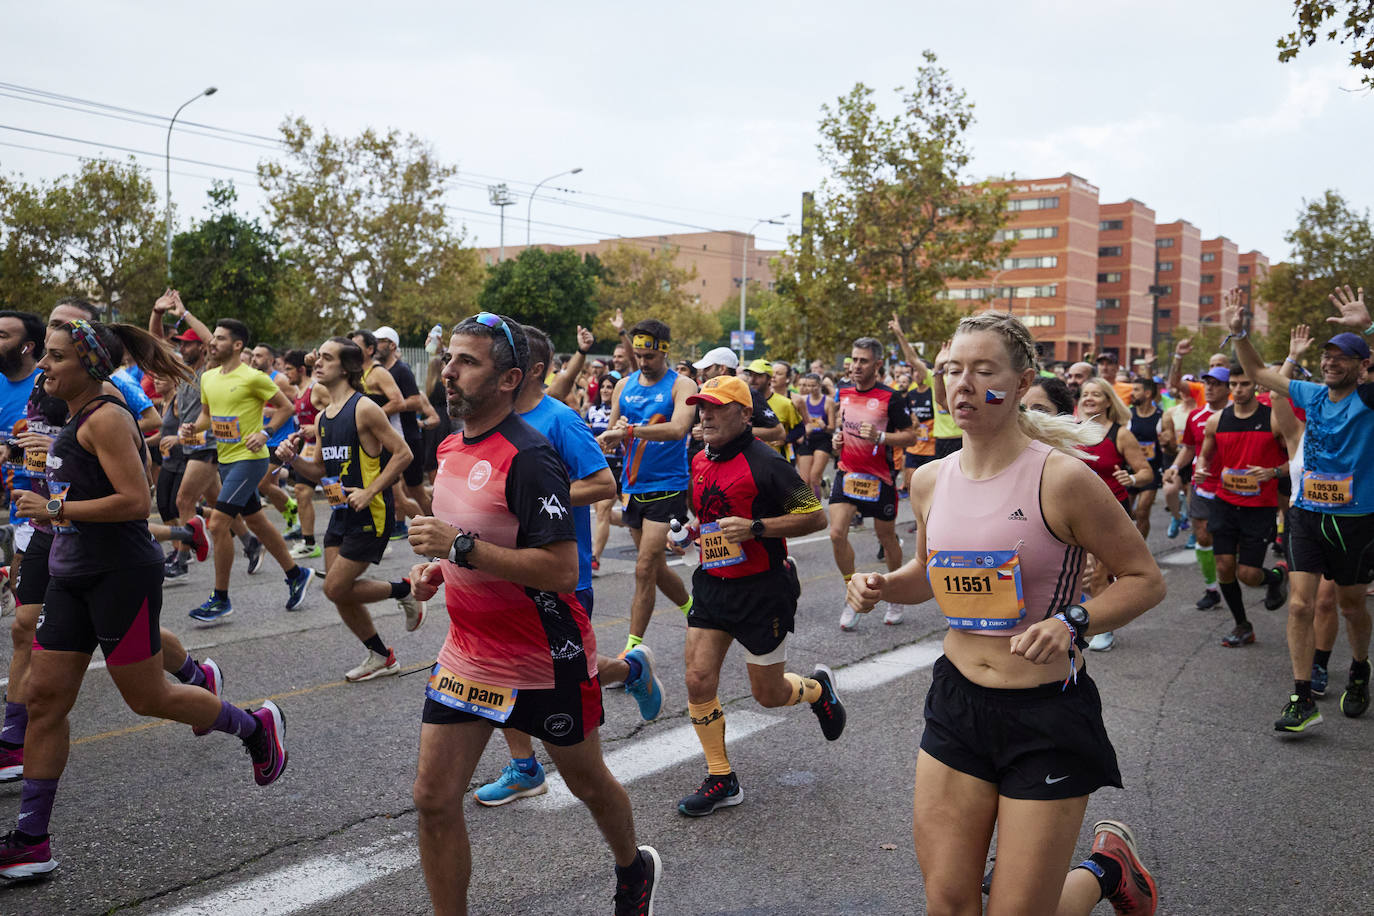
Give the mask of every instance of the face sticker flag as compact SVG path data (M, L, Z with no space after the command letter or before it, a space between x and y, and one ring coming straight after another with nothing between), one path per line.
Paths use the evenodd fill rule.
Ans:
M1003 403L1006 397L1006 392L989 388L986 393L986 403L995 405Z

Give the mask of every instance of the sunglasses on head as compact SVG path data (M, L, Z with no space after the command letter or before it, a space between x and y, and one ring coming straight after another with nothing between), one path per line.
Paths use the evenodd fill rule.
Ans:
M506 322L498 315L486 311L482 311L471 317L471 319L487 327L495 329L499 329L503 331L514 353L516 349L514 343L512 334Z

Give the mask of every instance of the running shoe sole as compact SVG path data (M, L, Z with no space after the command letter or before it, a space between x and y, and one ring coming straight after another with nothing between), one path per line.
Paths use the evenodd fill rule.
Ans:
M741 785L733 795L724 797L714 802L709 810L692 811L685 808L683 804L679 803L678 809L681 814L691 817L705 817L722 808L736 806L742 803L744 799L744 793Z
M403 598L401 606L406 618L405 628L407 632L413 632L419 629L425 620L426 612L426 603L422 600L413 597L413 593L409 598L410 606L414 608L413 616Z
M499 807L519 799L539 796L548 793L547 779L537 786L522 790L515 791L499 799L485 800L480 797L474 792L474 799L479 804L485 807Z
M1122 882L1138 878L1144 881L1153 904L1149 912L1153 913L1158 909L1159 897L1156 881L1140 859L1136 841L1132 831L1126 824L1112 820L1101 820L1094 825L1094 835L1105 832L1120 839L1125 846L1130 858L1129 862L1122 862L1122 866L1129 866L1135 874L1122 874ZM1097 843L1093 843L1095 852ZM1103 854L1109 854L1104 849Z
M23 765L21 756L21 762L0 767L0 783L6 783L18 781L23 778ZM22 755L22 747L18 749Z
M0 868L0 878L12 881L36 878L51 873L58 867L59 863L53 859L39 862L22 862Z
M361 676L353 677L348 674L345 675L345 680L350 683L361 683L382 677L398 675L400 671L399 661L375 670Z
M205 527L204 520L199 516L194 516L186 523L192 532L192 541L193 551L197 562L205 562L210 553L210 544Z
M221 669L212 659L206 658L200 664L206 676L206 683L204 687L218 699L222 699L222 694L224 681ZM193 727L193 734L198 737L207 735L213 729Z
M661 882L663 873L660 855L655 848L647 845L639 845L638 850L649 858L653 871L653 878L649 891L649 897L644 916L653 916L656 894Z
M270 700L265 700L257 713L266 713L271 725L271 731L268 737L274 743L279 764L274 772L260 773L258 767L254 765L254 778L258 785L266 786L277 780L287 767L288 755L284 740L284 714L276 704ZM262 717L258 715L260 722Z

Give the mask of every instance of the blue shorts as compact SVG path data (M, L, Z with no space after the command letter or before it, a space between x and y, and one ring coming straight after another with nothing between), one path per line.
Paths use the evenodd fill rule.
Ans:
M261 509L257 489L269 466L269 459L265 457L229 463L219 463L218 468L221 486L215 509L231 516L251 516Z

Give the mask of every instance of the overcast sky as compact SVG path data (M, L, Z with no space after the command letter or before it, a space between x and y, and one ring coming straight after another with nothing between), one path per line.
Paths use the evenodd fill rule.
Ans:
M1160 222L1187 218L1208 238L1221 234L1280 261L1301 203L1333 187L1362 209L1374 198L1368 150L1374 147L1374 103L1337 48L1317 47L1284 66L1276 61L1275 40L1291 27L1290 0L930 2L612 4L358 2L201 4L72 0L64 4L7 3L0 43L0 81L165 116L208 84L220 91L187 107L182 119L268 136L290 114L347 135L369 126L415 132L461 170L448 201L475 244L496 245L499 223L484 186L505 179L518 199L506 212L506 241L523 243L529 190L539 179L579 165L585 171L547 184L533 205L533 240L566 243L705 228L747 230L756 218L788 213L794 231L801 195L822 177L815 148L819 108L861 81L877 89L888 113L896 109L893 88L910 85L924 48L933 49L976 105L974 176L1049 177L1073 171L1100 187L1103 203L1135 197L1155 209ZM141 125L20 100L0 87L0 171L46 180L78 167L74 155L127 156L117 146L140 149L161 190L165 124ZM171 154L211 164L173 163L172 194L184 218L201 212L211 177L234 178L246 209L261 212L262 197L249 170L272 149L192 135L178 121ZM781 247L785 231L765 225L758 233L762 247ZM105 144L96 146L11 130L16 127Z

